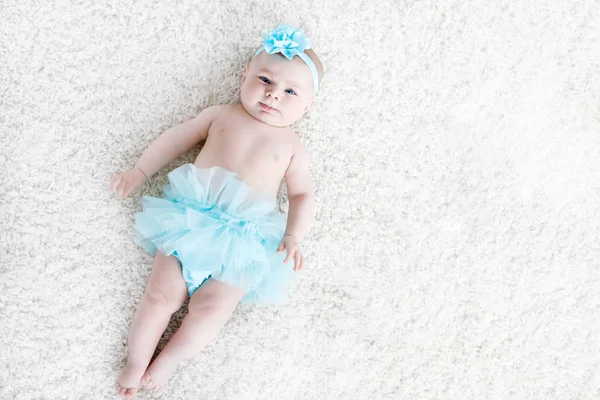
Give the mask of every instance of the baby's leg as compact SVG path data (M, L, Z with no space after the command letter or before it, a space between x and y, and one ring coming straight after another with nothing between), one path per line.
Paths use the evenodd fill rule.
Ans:
M188 297L187 287L182 275L180 264L174 256L167 257L158 250L153 262L151 275L138 309L133 319L128 338L128 356L127 363L119 375L117 383L117 393L126 398L133 398L137 391L141 378L149 363L162 334L168 325L171 315L179 309Z
M196 355L213 339L228 319L245 293L244 290L210 278L195 292L190 300L188 307L189 312L176 333L170 340L148 369L142 380L142 385L149 389L159 389L173 373L180 362Z

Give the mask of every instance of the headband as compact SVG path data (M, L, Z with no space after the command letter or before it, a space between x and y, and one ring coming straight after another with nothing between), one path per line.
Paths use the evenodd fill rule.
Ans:
M263 35L263 40L261 45L253 57L255 57L263 51L271 54L280 53L290 60L292 60L294 56L298 56L309 68L312 74L314 87L314 92L316 95L318 88L318 74L316 66L310 58L303 51L311 48L311 44L308 38L305 37L303 30L289 25L279 25L278 28L271 31Z

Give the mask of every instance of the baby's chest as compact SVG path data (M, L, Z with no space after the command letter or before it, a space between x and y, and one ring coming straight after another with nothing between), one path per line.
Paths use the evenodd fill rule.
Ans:
M211 133L209 138L215 145L228 154L238 158L256 162L260 161L277 163L282 162L288 162L292 154L292 145L284 138L250 130L236 129L222 129Z

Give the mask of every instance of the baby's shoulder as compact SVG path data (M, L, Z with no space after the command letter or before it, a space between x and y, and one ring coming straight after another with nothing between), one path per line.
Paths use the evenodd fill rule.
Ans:
M206 108L202 111L212 114L214 117L218 117L222 115L233 111L232 105L226 104L222 105L213 105Z
M215 128L212 127L219 127L227 124L231 119L232 114L236 112L236 111L233 105L226 104L222 105L213 105L206 108L201 113L206 113L211 122L211 130Z
M303 142L302 141L299 136L297 132L290 127L288 129L288 136L290 141L296 146L304 148Z
M241 105L237 104L224 104L222 105L216 105L209 107L214 116L214 120L219 119L225 121L237 120L243 115Z
M294 130L290 129L288 134L287 134L285 139L287 143L290 147L292 157L303 156L301 158L308 157L308 150L302 140Z

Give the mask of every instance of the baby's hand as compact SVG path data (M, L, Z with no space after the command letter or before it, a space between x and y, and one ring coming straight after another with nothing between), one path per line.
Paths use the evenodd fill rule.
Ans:
M290 235L285 235L281 241L277 249L277 253L281 253L285 250L287 251L287 255L283 263L287 263L292 256L294 260L294 271L299 272L303 267L304 258L301 253L299 244L298 240L294 237Z
M125 198L138 189L147 181L146 175L139 169L135 167L127 171L117 174L111 181L109 187L111 193L116 193L117 198L121 199Z

